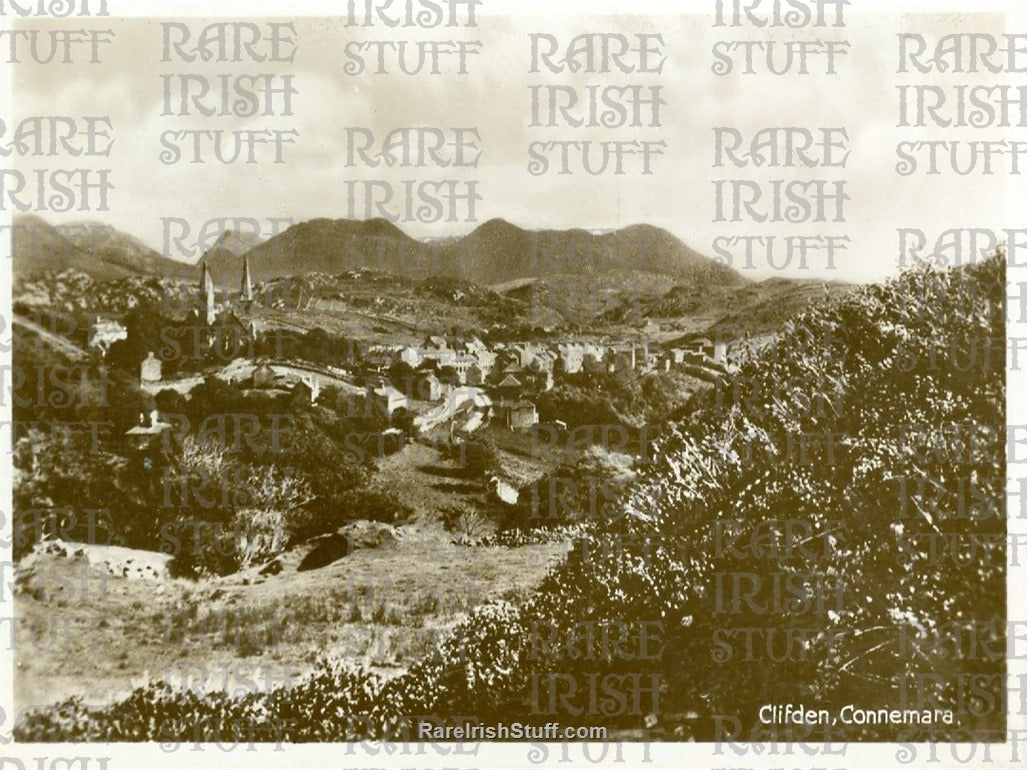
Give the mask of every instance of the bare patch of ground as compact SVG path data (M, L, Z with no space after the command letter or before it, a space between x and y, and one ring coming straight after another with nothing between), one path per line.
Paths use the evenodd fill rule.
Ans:
M85 559L41 552L19 583L14 602L15 698L19 707L50 703L75 695L90 703L109 702L149 680L165 679L177 686L238 692L280 686L309 671L322 652L359 661L384 674L396 674L430 651L437 640L473 607L494 598L518 599L526 596L567 552L564 543L510 548L458 547L441 527L415 526L395 528L396 537L380 537L364 527L365 547L357 547L318 569L297 569L315 545L284 554L277 570L252 569L229 577L201 580L125 578Z

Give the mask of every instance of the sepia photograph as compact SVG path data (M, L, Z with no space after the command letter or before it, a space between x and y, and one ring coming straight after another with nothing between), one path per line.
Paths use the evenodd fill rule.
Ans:
M1027 760L1027 525L1027 420L1023 370L1027 333L1027 9L1012 1L694 0L554 4L522 0L367 0L167 4L118 0L0 0L0 230L3 465L1 735L4 769L160 767L1017 767Z

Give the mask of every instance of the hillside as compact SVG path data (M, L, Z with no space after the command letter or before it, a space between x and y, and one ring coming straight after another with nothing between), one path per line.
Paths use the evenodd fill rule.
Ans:
M258 289L258 297L275 298L269 302L263 299L254 311L265 323L303 331L316 328L351 339L363 340L371 344L418 344L426 334L452 331L477 334L520 325L556 325L561 323L561 317L549 308L535 308L526 303L460 279L435 277L420 281L376 270L360 269L337 274L309 273L299 278L279 278L263 282Z
M743 276L695 252L666 230L648 225L635 225L608 232L595 233L582 230L526 230L500 219L489 220L464 236L416 240L385 220L352 221L321 218L297 224L264 242L254 235L234 231L223 233L203 256L219 289L238 290L244 255L248 257L254 282L315 273L334 275L365 268L415 280L441 276L505 290L517 282L540 281L532 288L521 285L521 294L554 299L538 303L577 323L599 316L616 316L621 305L654 300L674 284L684 284L699 292L746 285ZM133 275L155 275L186 279L197 278L197 265L166 258L135 237L103 223L84 222L54 227L35 216L18 216L15 221L15 273L21 280L46 271L77 270L95 280L110 280ZM589 296L598 281L602 283L601 298Z
M494 286L504 296L523 301L533 308L552 308L568 322L592 327L625 326L639 327L651 321L660 324L665 342L699 333L730 339L778 326L804 309L810 302L856 290L856 286L839 282L781 278L773 278L757 282L713 283L700 280L684 283L669 274L631 270L616 269L596 274L566 273L534 279L521 279Z
M506 297L522 301L534 310L553 309L567 322L584 325L638 324L642 322L640 315L631 311L640 305L654 302L674 287L677 278L668 274L624 269L613 269L598 273L557 273L538 278L531 278L507 282L496 287ZM700 282L694 286L698 293L730 291L728 286L713 286Z
M320 328L365 340L384 333L383 343L409 340L410 332L429 322L436 328L490 329L496 326L560 327L607 333L657 322L660 330L647 332L663 342L698 334L734 337L778 326L813 300L854 289L846 284L778 278L753 283L692 252L667 232L642 225L596 236L581 230L529 232L497 219L486 223L464 238L418 242L384 220L364 222L317 220L300 224L262 244L255 236L232 232L223 234L206 256L217 285L230 293L238 291L244 253L249 257L255 285L266 284L261 296L278 298L260 302L268 321L299 329ZM90 222L56 228L32 216L17 218L15 233L16 300L35 307L55 306L118 314L126 305L122 293L133 294L141 279L163 277L183 281L187 292L198 278L198 267L162 257L137 239L108 226ZM74 286L64 291L55 273L75 274ZM288 294L303 297L305 313L281 299ZM520 270L538 270L543 274L498 280ZM462 258L463 249L492 256L480 259ZM149 285L137 300L150 301L153 289ZM89 291L82 290L82 279L88 279ZM107 291L101 284L117 280ZM516 267L503 271L505 260Z
M674 328L683 332L682 339L700 333L705 336L722 340L735 340L747 335L760 336L776 329L814 303L833 297L840 297L857 290L858 286L835 281L828 282L804 279L773 278L740 286L714 287L703 290L690 286L676 286L654 302L642 302L626 309L640 319L669 320L675 321Z
M715 263L692 250L667 231L647 225L637 225L598 235L577 229L528 231L499 219L490 220L463 237L419 242L384 220L357 221L318 219L298 224L247 252L255 280L313 272L336 273L365 267L418 279L434 276L457 278L483 285L569 273L593 275L619 270L630 270L672 276L702 284L735 284L745 282L738 274ZM212 256L210 265L216 282L224 286L234 285L241 268L241 258L222 250Z
M15 729L16 738L151 740L190 740L193 718L249 720L265 740L275 740L271 727L302 703L305 714L287 735L289 741L337 740L412 734L411 714L433 714L444 720L471 713L483 723L510 720L534 703L547 720L606 725L613 735L675 740L793 740L795 734L759 722L761 703L812 703L836 713L848 703L863 709L949 709L952 724L826 723L798 733L804 741L985 739L1006 732L1005 498L1004 261L995 257L982 264L948 271L921 270L817 304L789 323L775 342L743 363L726 387L698 399L691 417L667 428L642 473L609 515L600 510L572 552L527 601L493 601L475 609L433 652L401 674L387 680L347 660L328 660L292 690L204 698L156 684L140 688L124 700L95 710L73 699L24 719ZM607 710L589 708L590 689L535 694L555 671L570 682L637 680L634 708L620 707L612 692ZM621 642L649 634L653 655L602 646L610 619ZM979 689L971 703L957 684L972 677ZM979 551L981 537L998 543L998 551ZM942 555L930 543L936 534L946 539ZM595 621L596 634L582 634L583 621ZM819 436L797 452L795 441Z
M808 279L771 278L739 289L733 296L728 312L724 315L708 330L708 334L727 339L734 339L744 332L755 333L762 329L779 326L782 322L802 312L810 304L832 297L840 297L857 290L858 286L837 281L824 281ZM661 312L666 308L661 306Z
M18 282L12 291L12 302L18 311L25 309L87 315L121 315L141 305L161 307L170 282L155 275L148 274L138 275L134 274L112 280L98 280L79 270L66 270L55 276L27 278Z
M16 281L21 281L44 272L56 273L71 269L85 274L97 280L112 280L129 276L134 272L131 268L99 258L76 245L60 231L34 215L19 215L13 218L12 233L13 274Z
M666 230L649 225L634 225L613 231L597 234L580 229L558 230L525 230L501 219L487 221L444 251L449 270L463 269L466 279L482 283L498 283L535 276L540 277L572 273L591 275L620 270L630 270L667 275L704 284L731 284L744 282L739 274L712 261L691 249Z
M60 272L70 268L98 281L112 280L132 276L159 276L186 278L195 276L195 266L165 257L135 237L106 224L90 221L69 223L54 227L36 215L19 215L14 218L12 230L15 278L20 281L34 277L43 272Z
M304 275L310 273L339 274L347 271L365 268L407 277L425 277L434 271L417 267L429 247L409 237L396 227L382 219L363 221L316 219L291 226L282 233L247 251L253 280L259 282L279 277ZM221 248L210 253L208 263L215 283L222 288L237 289L244 257Z

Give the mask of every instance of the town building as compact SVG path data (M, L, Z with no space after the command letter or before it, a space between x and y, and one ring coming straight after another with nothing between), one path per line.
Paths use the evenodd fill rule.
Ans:
M98 349L104 357L112 344L118 341L127 339L128 334L127 328L118 321L114 319L100 316L96 316L90 325L88 339L88 347Z
M448 365L452 367L456 372L459 384L463 385L470 384L481 384L479 383L469 383L468 376L472 366L477 365L477 359L469 355L458 355L450 361ZM476 376L480 376L480 368L476 374Z
M149 351L146 358L141 362L140 369L140 383L144 386L148 384L156 383L162 381L162 361L156 357L153 351Z
M419 348L412 346L405 346L399 353L398 360L408 365L412 368L417 368L424 360L424 356Z
M496 386L496 391L501 399L514 400L520 397L523 389L523 385L521 381L512 374L507 374Z
M439 400L443 397L444 389L443 384L433 371L419 372L419 376L415 381L415 395L418 399L435 402Z
M279 376L268 362L262 362L254 368L251 379L251 386L256 389L267 389L276 387L279 380Z
M581 343L573 342L561 343L558 347L561 371L565 374L575 374L581 372L584 364L584 347Z
M155 408L149 414L149 419L147 423L147 415L140 413L140 423L126 432L127 440L140 450L145 450L156 439L163 439L172 430L172 425L161 420L158 412Z
M538 423L538 414L535 404L529 401L523 400L521 401L500 403L495 409L496 415L503 425L510 430L527 430Z
M378 386L368 386L367 393L368 398L373 402L375 410L391 416L400 409L408 409L408 397L390 384L383 384Z

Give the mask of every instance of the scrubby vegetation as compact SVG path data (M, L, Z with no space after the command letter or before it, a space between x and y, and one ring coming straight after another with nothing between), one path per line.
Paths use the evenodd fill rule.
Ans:
M195 387L188 398L168 389L151 398L120 370L91 364L65 365L51 352L41 348L20 351L17 358L24 371L56 371L71 384L21 378L14 383L15 450L14 521L14 555L20 559L46 534L88 543L121 545L173 554L175 574L189 576L227 574L270 558L292 544L334 530L351 519L401 520L409 510L395 494L374 481L373 452L361 448L359 441L375 442L388 421L356 400L332 399L339 394L327 389L323 401L331 406L310 405L309 394L245 391L211 376ZM136 449L123 436L156 405L169 424L169 432ZM83 501L103 501L94 508L83 506Z
M553 571L531 599L519 605L498 602L479 607L427 658L391 681L329 660L293 690L203 697L154 684L111 706L93 709L75 699L26 717L15 730L20 740L203 740L212 730L241 725L247 739L306 741L416 734L417 715L474 715L485 722L500 718L652 729L665 738L714 739L721 728L739 740L770 737L766 728L755 734L758 708L765 703L803 703L834 711L849 702L863 707L952 709L955 724L924 727L877 725L832 727L832 737L884 739L1004 728L1005 584L1004 519L1004 263L999 257L948 273L924 268L807 311L717 390L701 396L690 418L667 429L650 464L640 467L620 502L624 514L589 522L566 563ZM824 727L803 727L794 738L823 739ZM990 555L970 550L988 537L1000 541Z
M585 373L564 376L554 389L537 394L537 402L540 418L543 422L560 419L571 428L582 425L612 425L637 426L660 423L672 412L685 404L693 393L701 389L701 382L680 371L652 371L644 374L628 370L615 372Z

